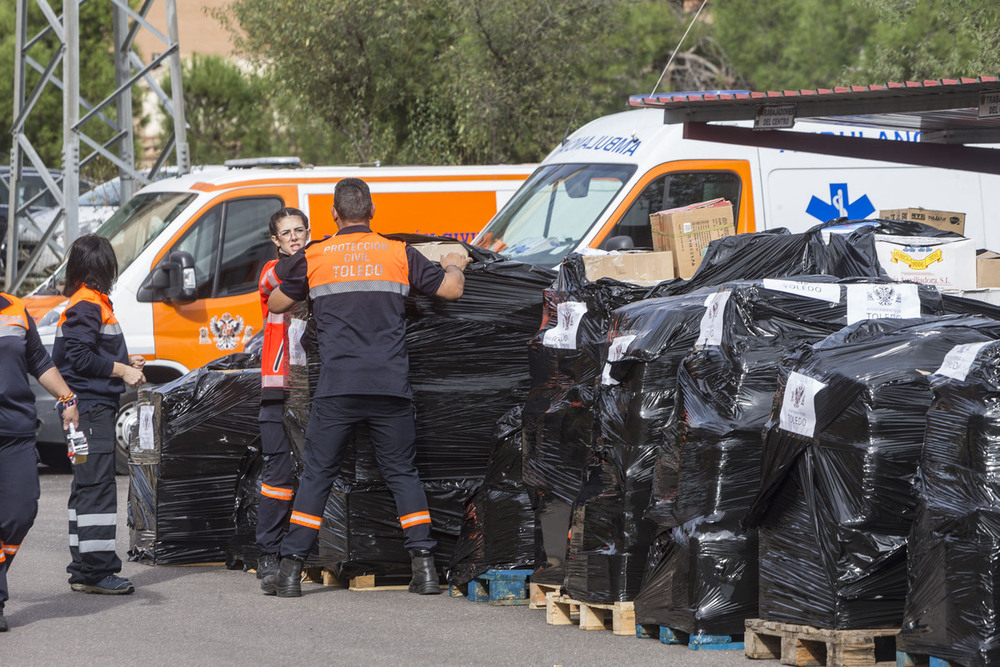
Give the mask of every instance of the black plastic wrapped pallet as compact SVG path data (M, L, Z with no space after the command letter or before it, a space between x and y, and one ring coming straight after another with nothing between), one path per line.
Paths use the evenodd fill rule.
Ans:
M1000 459L1000 343L954 348L931 380L933 400L927 414L927 427L916 480L917 512L908 540L907 557L908 588L902 629L897 638L897 648L908 653L931 655L947 662L972 667L1000 666L1000 476L995 462Z
M684 293L733 281L790 277L822 274L842 278L867 277L886 277L875 251L874 234L913 236L955 236L955 234L915 222L886 220L859 220L837 219L816 226L803 233L793 234L784 229L734 235L712 241L695 275L688 281L668 286L669 293ZM830 230L852 230L838 234Z
M818 342L854 320L875 315L940 314L941 301L936 289L874 280L837 282L831 277L819 276L733 284L715 293L701 322L698 343L678 368L676 405L667 426L666 450L658 458L648 516L664 531L686 525L682 539L673 540L672 548L654 556L676 563L677 571L655 560L648 564L647 577L635 602L638 622L665 625L694 634L732 634L742 632L742 620L757 615L756 553L747 549L757 540L753 530L741 531L738 527L759 489L761 469L761 430L771 413L778 377L776 363L783 353ZM705 568L707 562L696 555L709 550L727 564L726 569ZM878 313L879 300L887 310Z
M642 580L653 526L642 518L649 501L655 459L663 449L664 427L673 409L677 367L698 337L698 323L705 311L706 292L690 295L643 300L614 310L609 333L611 360L606 362L595 406L597 434L584 475L586 480L572 508L570 535L565 571L564 587L573 598L597 604L634 599Z
M229 550L238 548L234 498L246 457L259 456L259 434L256 423L260 386L260 369L217 371L198 369L168 384L141 391L139 397L140 428L130 443L130 484L129 493L130 559L155 564L172 564L224 561Z
M758 532L743 530L737 521L696 519L680 525L664 529L657 536L650 550L649 566L640 591L635 598L636 622L686 630L693 634L736 635L743 632L744 624L758 591L757 559L758 547Z
M647 287L606 278L587 280L583 257L571 253L561 264L557 282L544 292L544 312L539 329L529 343L529 362L531 386L523 411L523 479L530 490L548 561L560 565L565 554L571 504L580 492L584 470L594 437L594 403L605 356L608 329L613 311L618 307L657 293L660 287ZM538 577L551 577L553 583L562 583L562 573L552 568Z
M952 316L923 320L871 320L851 325L810 348L801 349L782 360L773 413L765 428L760 490L745 518L746 524L760 527L760 615L763 619L837 629L900 627L906 590L906 544L915 510L915 495L911 482L917 468L931 394L928 375L937 369L955 344L985 342L1000 337L1000 322L984 318Z
M465 504L461 533L448 569L449 582L456 585L464 584L491 569L533 569L538 565L540 542L537 536L533 509L527 489L521 480L522 455L521 451L522 407L517 407L510 411L498 422L494 439L495 443L484 481Z

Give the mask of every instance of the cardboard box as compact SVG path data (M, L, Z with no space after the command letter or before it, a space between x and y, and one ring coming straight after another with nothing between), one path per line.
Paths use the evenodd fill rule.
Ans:
M978 250L976 258L977 288L989 288L1000 287L1000 254L994 252L989 250Z
M920 208L909 208L903 209L883 210L879 212L879 218L892 220L911 221L922 223L942 230L949 231L964 235L965 217L964 213L931 210Z
M934 285L941 289L976 289L976 251L974 241L966 238L908 237L875 234L876 252L881 265L891 279Z
M673 255L675 274L681 278L688 279L692 277L699 266L705 250L711 241L731 235L735 232L732 205L724 199L720 198L683 207L661 211L650 215L650 221L653 238L654 251L671 251Z
M674 278L673 255L669 250L661 252L644 252L614 253L595 255L585 255L583 259L586 278L592 282L604 277L611 278L619 281L640 284L656 284Z
M470 256L467 250L460 242L434 242L413 244L413 247L429 260L435 262L440 262L441 256L450 252L456 252L465 257Z

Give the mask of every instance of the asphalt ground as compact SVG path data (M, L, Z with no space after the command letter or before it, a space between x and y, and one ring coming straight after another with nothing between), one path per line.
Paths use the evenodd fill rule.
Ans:
M777 661L749 661L740 650L693 651L685 647L664 645L655 640L613 635L610 631L583 631L575 626L547 626L544 611L518 607L497 607L446 596L420 596L401 591L352 591L305 582L301 599L280 599L263 595L253 573L226 570L223 566L154 566L125 561L122 573L135 583L136 593L126 596L108 596L71 592L64 569L69 559L65 508L72 476L40 467L42 493L38 517L14 562L9 577L11 597L4 612L12 628L0 637L0 665L142 665L146 666L213 665L536 665L541 666L676 665L682 667L737 666L778 667ZM125 507L127 499L127 478L119 477L118 552L123 558L128 547Z

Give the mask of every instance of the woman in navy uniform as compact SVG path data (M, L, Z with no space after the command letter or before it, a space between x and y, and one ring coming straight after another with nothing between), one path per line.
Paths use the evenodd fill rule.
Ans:
M278 549L286 531L294 493L294 477L291 448L283 427L283 409L289 361L293 347L298 344L297 333L302 331L309 309L304 302L295 310L284 313L271 313L267 306L268 298L281 282L274 269L280 258L292 255L309 242L309 227L307 215L297 208L285 207L275 212L269 220L269 231L278 256L264 266L259 281L259 287L264 325L264 340L262 354L262 391L259 418L264 466L257 516L256 540L260 553L257 568L257 579L276 573L278 562ZM294 320L299 320L300 327L293 326Z
M53 349L53 359L69 386L78 397L81 429L90 443L87 461L73 466L74 477L69 500L69 540L72 562L67 568L72 591L106 594L126 594L134 592L132 582L118 575L122 564L115 550L117 499L115 480L115 445L114 424L121 394L127 385L137 387L145 381L141 358L129 359L123 334L108 296L118 274L117 261L109 240L90 234L78 238L69 249L64 294L69 297L69 304L60 317Z
M61 409L64 429L78 424L77 401L42 344L34 323L23 302L15 296L0 292L0 368L5 369L0 375L0 632L7 632L9 625L3 614L4 604L9 599L7 572L36 516L40 491L37 466L35 397L29 384L28 375L35 377L42 386L57 399L57 406Z

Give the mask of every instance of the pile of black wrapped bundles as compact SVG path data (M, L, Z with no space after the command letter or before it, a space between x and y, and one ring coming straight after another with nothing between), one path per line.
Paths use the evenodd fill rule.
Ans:
M997 593L993 584L1000 522L994 454L1000 393L1000 308L940 293L934 287L889 281L875 256L874 234L933 236L946 233L914 223L879 221L838 234L839 220L798 235L782 231L732 236L712 242L694 278L649 284L587 278L587 257L570 254L557 272L519 264L474 248L463 299L448 303L413 295L407 302L408 346L417 417L417 463L430 503L439 566L459 585L491 569L533 568L533 581L558 585L573 599L592 604L634 600L637 624L662 626L694 635L738 635L749 617L835 629L902 627L902 647L976 666L997 659ZM139 452L132 461L135 504L134 551L193 562L224 554L231 565L254 563L252 531L260 468L253 399L238 410L225 401L194 402L200 376L191 375L148 395L159 406L155 461ZM359 432L325 510L318 554L310 561L343 576L406 573L408 562L395 509L364 432ZM214 443L212 505L201 496L203 514L230 515L230 530L156 552L175 500L166 457L200 457L185 428ZM311 355L292 370L284 425L299 450L319 361ZM246 371L230 370L219 386L220 395ZM148 488L162 500L153 513Z
M916 481L916 512L908 539L908 592L898 647L910 654L932 655L949 663L977 667L1000 664L1000 483L1000 342L961 344L949 351L936 374L930 377L932 397L927 416L927 428Z

